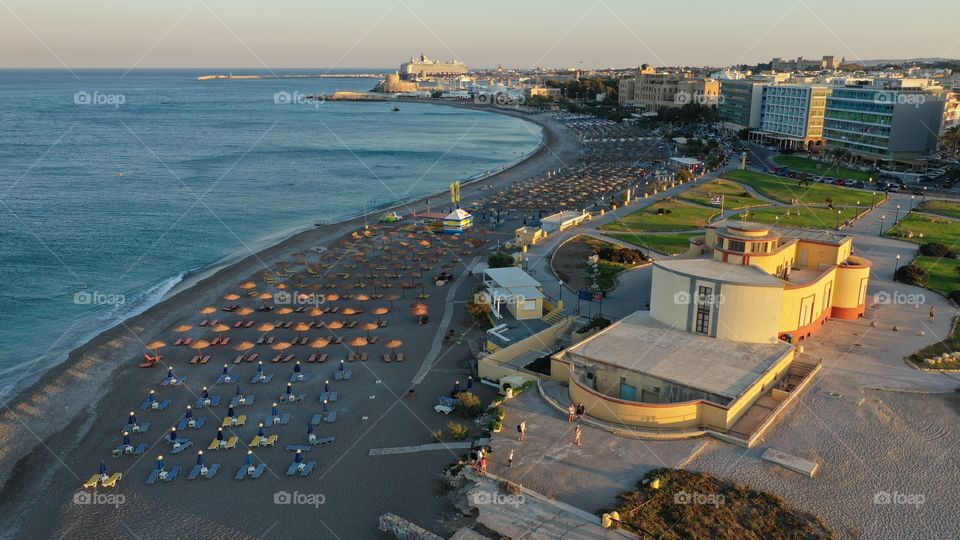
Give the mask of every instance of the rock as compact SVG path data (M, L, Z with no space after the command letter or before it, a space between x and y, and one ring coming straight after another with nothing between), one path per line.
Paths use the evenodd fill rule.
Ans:
M892 331L899 331L899 327L896 325L895 324L892 328Z

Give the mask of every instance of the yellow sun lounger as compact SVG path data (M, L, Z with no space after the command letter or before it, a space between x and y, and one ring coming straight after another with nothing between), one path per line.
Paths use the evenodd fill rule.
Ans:
M238 436L231 436L225 440L225 449L231 449L235 448L238 441ZM208 450L216 450L220 449L219 442L221 442L216 439L214 439L208 447Z
M251 447L264 446L272 446L276 443L278 439L278 435L275 434L268 437L261 437L258 435L253 438L249 446Z
M246 415L239 415L236 419L236 424L233 423L233 418L228 416L223 418L222 427L230 427L235 425L238 426L243 426L246 421Z
M112 475L106 480L102 482L102 487L115 487L118 480L122 478L122 473L117 472Z
M90 477L90 479L83 484L83 488L96 488L97 485L100 479L100 474L95 474Z

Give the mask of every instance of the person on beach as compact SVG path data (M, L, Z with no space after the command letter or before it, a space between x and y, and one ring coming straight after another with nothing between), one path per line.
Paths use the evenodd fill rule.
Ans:
M511 449L508 455L508 467L512 468L512 465L514 457L514 451L515 450Z
M570 404L568 408L568 423L573 422L575 415L576 410L574 405Z
M935 306L931 306L929 312L929 318L930 322L935 321L936 315L936 310Z
M582 402L577 405L576 410L576 416L578 421L581 419L585 412L585 407Z
M575 445L581 445L582 430L579 424L578 424L575 429L575 433L573 443Z
M518 433L518 441L523 441L525 436L526 426L525 419L522 419L520 423L519 423L517 427Z
M486 457L482 457L479 461L479 475L481 476L485 476L487 472L487 459Z

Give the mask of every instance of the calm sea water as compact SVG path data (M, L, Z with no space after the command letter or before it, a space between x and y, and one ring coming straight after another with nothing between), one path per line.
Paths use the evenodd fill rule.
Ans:
M320 221L333 222L445 189L451 180L468 178L514 161L535 149L542 136L539 127L513 118L440 106L403 103L397 113L384 103L312 103L302 98L309 94L339 90L368 90L377 82L371 78L196 81L199 71L144 70L132 71L90 71L0 71L0 291L0 393L6 393L22 373L36 374L57 364L71 350L100 331L152 305L186 276L238 254L246 254Z

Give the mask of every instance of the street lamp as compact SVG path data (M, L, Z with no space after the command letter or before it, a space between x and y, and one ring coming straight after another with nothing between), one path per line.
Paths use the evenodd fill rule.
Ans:
M874 208L875 206L875 199L877 195L877 192L872 192L871 201L871 208Z
M910 209L911 213L914 207L914 201L915 197L916 196L912 195L910 197Z
M837 215L836 230L840 231L840 219L842 210L837 210Z
M895 258L896 261L895 264L894 278L896 277L896 273L899 267L899 263L901 258L901 254L897 254Z
M881 215L881 222L879 234L881 237L884 229L885 215Z
M899 213L901 206L902 205L897 205L896 208L896 213L894 223L895 225L899 220Z

